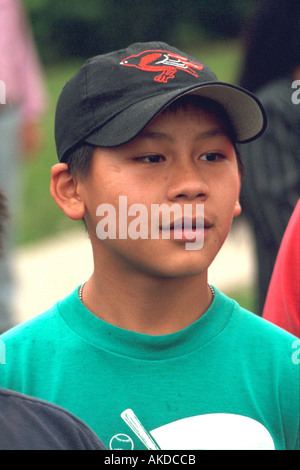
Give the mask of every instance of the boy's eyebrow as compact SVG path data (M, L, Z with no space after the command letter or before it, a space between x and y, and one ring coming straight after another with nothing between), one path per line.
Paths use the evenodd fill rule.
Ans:
M152 139L165 139L172 140L172 137L169 135L168 134L156 131L153 131L145 130L141 132L140 132L138 136L139 137L147 138Z
M153 139L159 140L163 139L171 141L173 140L173 136L159 131L143 130L139 135L139 137ZM213 128L206 131L200 132L196 135L196 139L203 139L221 136L227 136L227 134L223 128L219 127L215 128Z
M221 127L216 127L203 132L200 132L196 137L202 139L214 137L223 136L227 137L227 134L225 130Z

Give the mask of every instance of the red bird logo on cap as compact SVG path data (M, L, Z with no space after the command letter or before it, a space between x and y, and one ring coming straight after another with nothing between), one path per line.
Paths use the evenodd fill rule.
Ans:
M202 70L204 65L191 61L185 57L167 51L155 50L149 50L136 55L132 55L121 61L119 65L123 65L137 68L144 71L158 73L154 78L154 81L165 83L170 79L175 78L176 71L181 70L190 74L195 77L199 77L195 70Z

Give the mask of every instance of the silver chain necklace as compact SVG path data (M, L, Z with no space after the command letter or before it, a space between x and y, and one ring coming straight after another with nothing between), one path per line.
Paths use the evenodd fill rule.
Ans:
M83 288L87 281L86 281L82 283L78 291L78 295L81 302L82 302L82 296Z
M215 292L213 287L211 286L213 285L208 284L208 286L212 294L213 300L215 296Z
M87 281L86 281L84 282L83 282L79 288L78 293L79 298L82 303L82 296L83 288ZM209 284L208 285L208 286L212 294L213 300L215 296L215 292L213 287Z

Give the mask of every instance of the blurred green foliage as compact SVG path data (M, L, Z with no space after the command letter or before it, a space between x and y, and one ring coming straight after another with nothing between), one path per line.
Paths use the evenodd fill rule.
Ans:
M256 0L115 0L24 0L25 6L30 17L34 36L36 40L41 58L44 64L54 63L66 58L88 57L124 47L134 42L156 40L164 41L178 47L188 47L195 46L204 40L236 39L259 1Z

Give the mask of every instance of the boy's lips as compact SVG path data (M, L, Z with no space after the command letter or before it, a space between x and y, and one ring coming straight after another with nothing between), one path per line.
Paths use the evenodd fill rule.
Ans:
M161 232L166 234L170 234L170 239L178 240L184 242L192 242L196 240L203 239L205 232L210 229L213 225L208 219L201 220L200 224L196 217L195 218L179 219L172 222L168 224L162 225L160 227Z
M197 217L195 217L191 219L189 218L181 218L172 222L165 224L159 225L159 229L163 231L166 230L186 230L193 229L191 230L207 229L211 228L213 224L207 219L204 219L203 223L199 224L199 221Z

